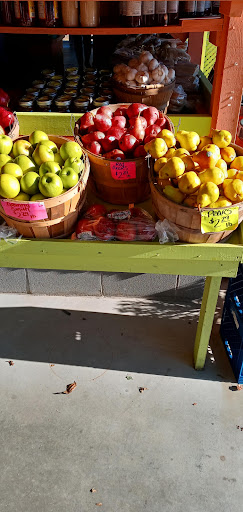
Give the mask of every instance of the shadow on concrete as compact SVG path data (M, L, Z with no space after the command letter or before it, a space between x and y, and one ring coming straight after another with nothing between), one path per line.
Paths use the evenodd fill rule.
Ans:
M0 310L1 339L0 344L0 357L5 359L34 361L123 371L129 373L141 373L164 375L193 379L232 382L234 378L219 334L219 324L223 299L219 298L205 369L201 372L193 369L193 349L200 306L199 301L194 300L187 303L173 300L162 302L150 297L150 302L140 299L133 303L122 297L116 314L70 311L35 308L6 308Z

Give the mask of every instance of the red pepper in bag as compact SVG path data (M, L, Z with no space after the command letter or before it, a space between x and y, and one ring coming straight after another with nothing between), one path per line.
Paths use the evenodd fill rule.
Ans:
M0 87L0 106L5 107L7 107L10 100L10 98L6 92L2 89Z

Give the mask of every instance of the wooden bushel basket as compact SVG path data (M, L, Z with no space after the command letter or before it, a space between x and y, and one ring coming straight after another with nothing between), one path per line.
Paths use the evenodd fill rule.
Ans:
M46 209L48 217L47 219L35 221L34 222L30 221L21 220L8 216L5 212L0 201L0 214L9 226L15 228L18 232L20 234L28 238L59 238L69 236L73 231L78 218L78 214L85 202L86 196L86 189L90 168L88 159L86 155L84 155L85 161L85 168L77 184L66 192L57 197L43 200L44 205ZM49 139L54 142L59 147L70 139L58 136L50 135ZM32 202L25 201L20 201L20 203L33 204ZM28 139L28 137L20 137L20 139Z
M174 227L179 237L180 241L191 243L215 243L229 236L233 232L228 230L216 233L201 233L201 217L199 209L187 207L181 204L178 204L168 199L157 185L155 182L155 178L152 169L150 169L150 178L151 196L154 209L158 218L162 220L166 219L170 222L174 224ZM243 218L243 201L232 206L239 206L239 225ZM243 148L233 144L230 145L236 150L237 155L243 155ZM202 208L202 212L204 210L208 211L208 208Z
M15 113L14 112L15 119L14 123L11 129L8 134L8 135L14 142L19 136L19 124L18 119Z
M149 106L153 106L157 108L162 111L166 111L175 86L175 80L168 85L160 84L153 85L155 84L148 85L144 87L129 87L113 80L113 90L116 97L119 102L132 103L136 103L136 102L145 104Z
M89 156L91 170L90 175L91 186L95 194L106 202L113 204L122 205L132 203L137 203L145 201L150 195L150 189L148 176L149 174L148 160L146 157L134 158L130 160L124 160L124 162L135 162L136 166L136 178L125 180L117 180L112 177L111 170L111 163L116 162L113 160L105 159L104 157L95 155L84 148L79 133L79 128L78 123L76 123L74 133L75 140L80 144L83 150ZM128 107L128 104L116 104L114 105L109 105L113 112L118 108L123 106ZM165 115L170 125L170 129L174 132L174 127L169 118ZM94 116L98 110L97 109L91 111Z

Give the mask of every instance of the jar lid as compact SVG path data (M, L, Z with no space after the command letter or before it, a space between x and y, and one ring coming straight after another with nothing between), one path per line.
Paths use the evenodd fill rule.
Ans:
M70 67L65 69L65 73L68 75L74 75L78 74L78 67Z
M41 74L46 78L50 78L55 75L55 70L53 69L46 69L42 70Z
M33 87L40 89L44 88L45 86L45 81L39 80L34 80L32 83Z
M95 68L89 67L91 68L85 68L85 73L88 73L96 75L98 70Z
M108 81L106 82L110 81L110 79L112 76L112 74L107 74L109 75L103 75L100 77L100 81L103 82Z
M66 80L69 81L78 82L80 79L80 75L76 74L76 75L69 74L71 75L67 75L66 78Z
M55 97L57 93L55 89L53 88L47 88L43 90L43 95L45 95L53 98Z
M96 86L96 82L92 80L85 80L87 79L83 80L82 85L85 87L92 87L94 90Z
M62 82L58 81L56 81L52 80L48 82L47 85L48 87L57 89L60 88L61 88L62 84Z
M52 100L50 97L46 96L41 96L43 97L40 97L37 101L38 106L43 106L41 107L49 106L47 107L51 106Z
M91 80L95 82L96 83L98 78L97 76L91 73L86 73L83 75L83 79L87 80Z
M39 95L40 91L39 89L32 87L27 89L26 90L27 94L33 96L33 97L37 97Z
M81 97L77 97L74 101L74 105L77 107L88 107L90 103L89 100L89 98L87 97L79 96Z
M94 107L99 107L109 105L109 99L105 97L98 97L93 100L93 103Z
M22 97L19 101L19 105L23 107L32 107L33 103L33 98L31 98L27 96L26 97Z
M55 100L55 105L58 106L64 107L65 106L70 106L71 102L71 98L70 97L66 95L64 95L57 97Z
M65 84L70 88L76 89L78 86L78 82L71 80L73 81L69 81L68 84Z
M105 88L110 88L111 84L110 81L105 81L103 82L102 83L102 87Z
M52 80L57 81L61 81L62 82L64 78L63 75L54 75L53 77L52 75Z
M111 73L110 69L103 69L99 70L99 75L110 75L110 77L112 73Z
M77 96L78 92L76 88L71 88L67 87L66 89L65 87L64 94L64 95L73 96Z

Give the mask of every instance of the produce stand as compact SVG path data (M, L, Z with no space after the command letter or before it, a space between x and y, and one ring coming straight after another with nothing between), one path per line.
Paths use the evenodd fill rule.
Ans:
M88 271L129 272L141 273L204 276L206 279L194 349L195 369L202 369L204 365L222 277L236 277L239 263L243 261L243 233L241 225L238 229L231 238L231 243L209 244L184 244L180 243L161 245L157 242L144 243L98 242L90 242L66 240L35 240L25 239L0 241L0 267ZM183 20L180 25L165 27L146 27L134 29L119 27L82 28L72 29L58 28L54 29L9 27L0 27L0 33L31 34L72 34L83 35L91 34L98 35L140 33L163 33L186 34L190 37L190 33L210 31L212 42L218 46L218 51L211 105L211 115L204 118L208 126L212 119L212 128L227 127L235 140L242 89L240 75L243 61L242 46L242 32L241 28L243 5L241 0L221 1L221 11L223 18L200 20ZM44 117L46 124L45 132L56 133L57 115L49 113ZM20 133L32 132L31 123L41 128L37 120L38 115L26 114L30 122L29 130L23 122L20 113ZM199 135L209 131L201 126L203 116L191 116L194 130L197 123ZM58 123L59 135L68 135L63 124ZM190 124L183 125L184 129L192 129ZM70 127L70 115L66 114L67 118Z

